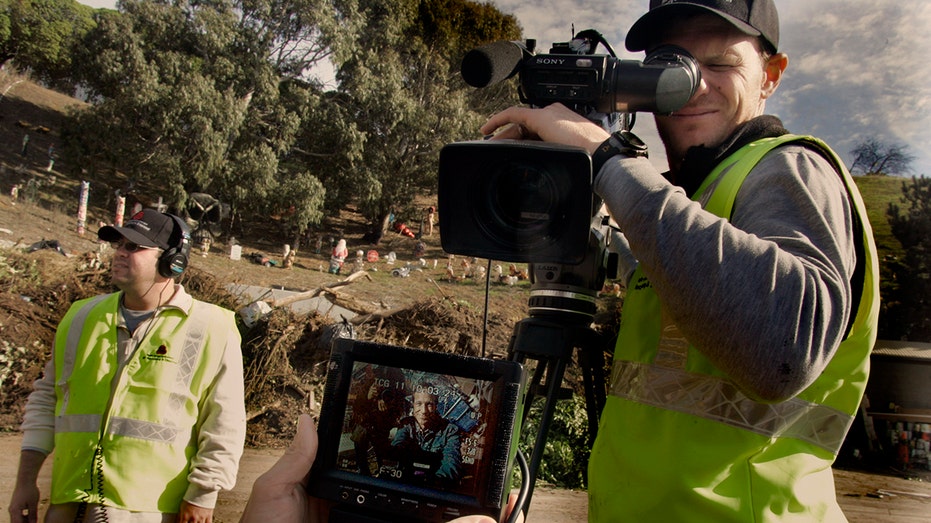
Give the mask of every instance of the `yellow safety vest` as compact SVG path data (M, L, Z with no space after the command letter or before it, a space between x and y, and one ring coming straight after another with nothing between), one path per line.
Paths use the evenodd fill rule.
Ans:
M191 312L194 319L177 309L170 308L159 311L140 345L121 368L116 358L119 292L76 302L64 317L56 333L54 358L56 374L55 446L50 503L87 502L141 512L177 513L188 486L189 463L197 448L195 428L199 412L198 402L217 374L223 356L222 351L204 351L203 347L210 346L210 325L230 325L232 312L195 300ZM213 336L228 337L239 333L217 332ZM220 347L225 346L225 339L218 342Z
M624 305L609 394L589 464L590 521L751 522L777 521L822 522L846 521L836 502L831 467L858 407L867 382L870 352L875 341L879 302L876 249L862 199L843 163L823 142L811 137L789 135L757 141L738 150L710 174L693 199L698 200L711 183L720 178L704 209L727 219L743 179L767 152L788 142L807 145L822 151L841 175L861 224L864 273L860 299L850 331L821 375L799 395L785 402L766 404L749 399L718 369L684 339L672 323L665 319L657 295L639 269L633 276ZM684 366L667 366L656 357L678 343L685 356Z

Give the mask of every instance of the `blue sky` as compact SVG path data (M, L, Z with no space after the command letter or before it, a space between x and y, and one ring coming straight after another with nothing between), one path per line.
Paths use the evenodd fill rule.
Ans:
M931 60L924 52L931 48L931 3L926 0L775 0L781 19L781 50L789 55L789 66L779 91L767 104L767 112L780 117L790 131L801 134L813 134L825 140L850 164L853 160L850 152L857 143L870 135L886 143L909 145L908 151L915 156L914 174L931 176ZM643 55L626 53L623 43L628 29L647 8L648 0L491 0L500 10L516 15L526 37L538 40L538 50L548 50L550 43L570 40L573 26L576 31L592 28L603 34L621 58L640 59ZM634 131L649 144L653 161L660 168L665 168L665 156L650 115L639 115ZM114 0L80 0L85 4L97 7L114 7Z

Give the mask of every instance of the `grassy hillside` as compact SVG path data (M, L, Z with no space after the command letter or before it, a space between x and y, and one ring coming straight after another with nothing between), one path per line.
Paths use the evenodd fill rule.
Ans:
M900 256L903 252L902 246L892 234L886 213L890 203L901 204L902 186L907 179L903 178L883 176L855 176L854 179L863 198L872 227L879 254L880 261L887 256Z

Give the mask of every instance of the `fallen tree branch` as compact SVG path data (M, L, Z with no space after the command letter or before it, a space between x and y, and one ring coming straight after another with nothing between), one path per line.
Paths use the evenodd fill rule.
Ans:
M433 283L433 284L437 289L443 297L446 300L450 300L450 298L443 290L438 284L436 281L431 278L427 278L427 281Z
M370 314L378 311L379 309L348 294L332 289L325 289L320 292L332 303L343 308L348 309L358 314Z
M361 278L364 277L371 281L371 276L367 273L363 271L357 271L346 278L346 279L324 285L313 290L307 291L282 298L277 300L273 299L269 299L265 300L272 308L276 308L286 306L301 301L314 298L318 296L325 291L343 286L348 285Z
M270 404L265 405L256 411L251 412L247 414L246 421L248 422L264 414L270 410L279 407L282 401L278 400Z
M363 315L357 316L349 320L352 325L361 325L376 320L382 320L405 309L407 307L401 307L393 309L378 311Z

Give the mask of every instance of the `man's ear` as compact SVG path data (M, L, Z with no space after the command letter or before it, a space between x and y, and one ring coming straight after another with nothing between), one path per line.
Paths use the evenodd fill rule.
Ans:
M762 89L762 95L764 99L769 98L777 89L781 81L782 76L788 65L788 56L782 52L771 55L764 65L764 75Z

